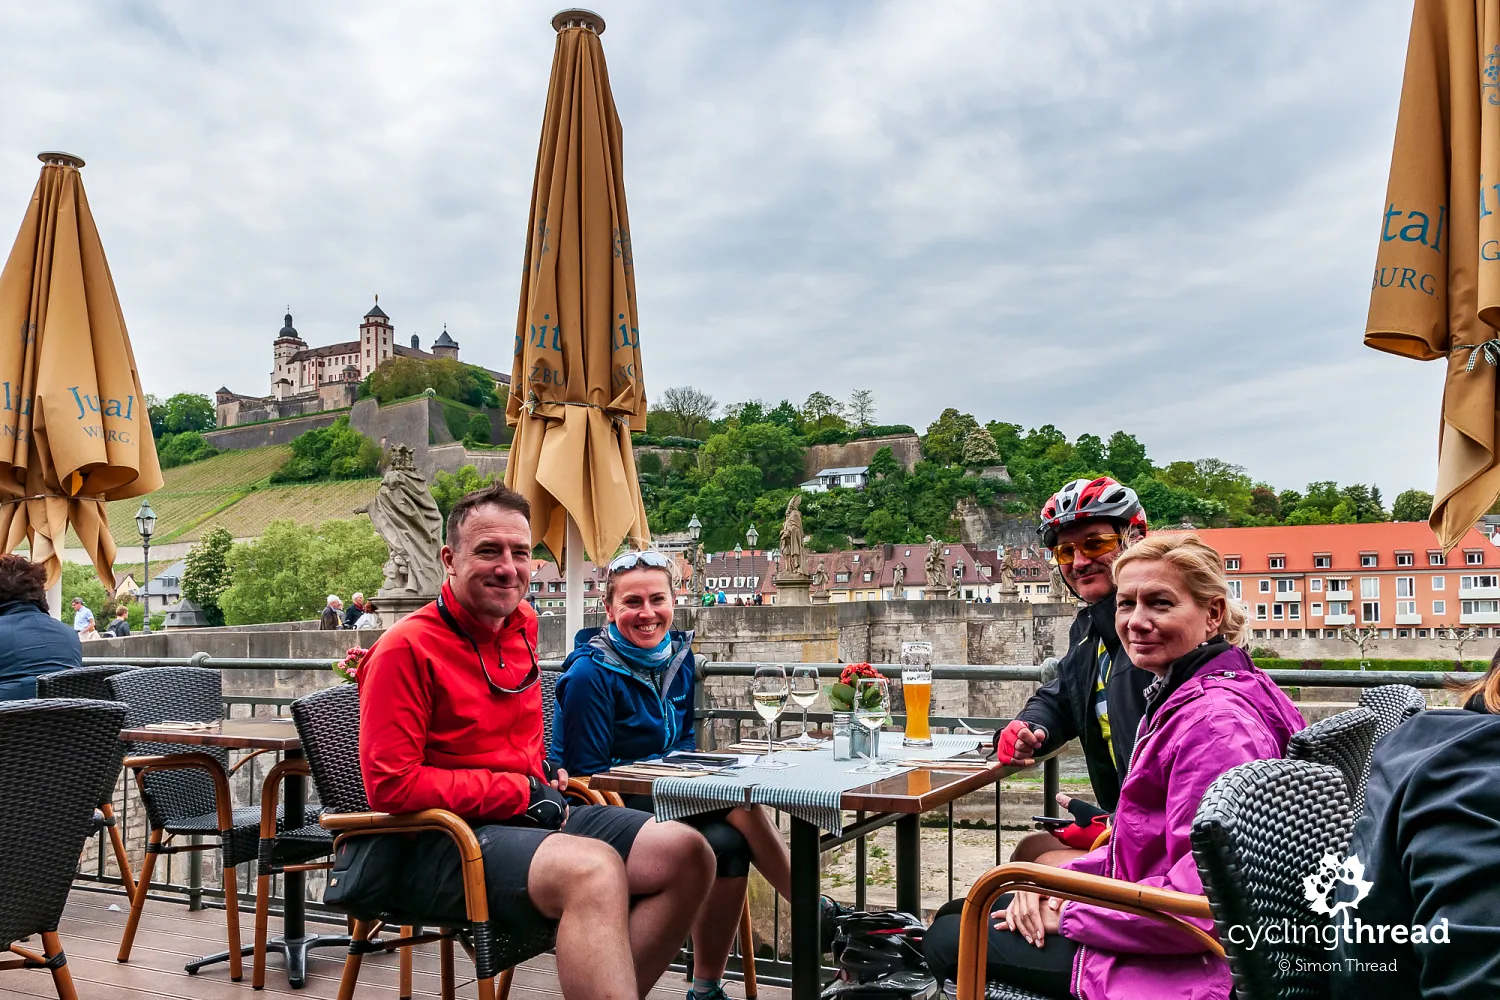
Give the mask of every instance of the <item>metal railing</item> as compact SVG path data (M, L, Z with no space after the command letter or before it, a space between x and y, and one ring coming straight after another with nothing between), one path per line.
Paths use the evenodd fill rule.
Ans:
M699 747L710 749L741 741L766 728L754 711L710 704L721 690L712 683L715 678L751 677L761 662L721 662L699 659L700 671L707 682L696 687ZM248 670L307 672L308 692L334 682L330 661L280 658L219 658L200 653L188 658L85 657L84 665L195 666L235 673ZM204 885L203 854L196 852L179 856L167 855L158 866L148 898L188 904L190 909L223 906L224 890L217 875ZM1429 690L1445 687L1448 677L1473 680L1474 674L1451 675L1424 671L1321 671L1273 670L1267 676L1283 687L1368 687L1398 683ZM981 822L972 817L956 828L954 804L923 817L923 827L944 827L948 898L955 893L955 829L990 829L993 834L995 864L1002 863L1004 790L993 784L968 798L993 797L993 818ZM1033 665L933 665L934 681L1006 681L1038 683L1051 679L1048 671ZM133 860L146 840L145 812L129 773L123 774L113 797L118 824ZM122 880L108 870L114 858L102 831L76 879L80 887L124 895ZM782 899L774 899L770 933L773 955L756 957L757 971L770 984L789 977L790 965L781 951L786 917ZM223 696L224 717L287 715L294 696L227 694ZM865 908L873 849L874 831L854 837L854 907ZM267 754L247 764L232 786L241 803L258 802L258 787L278 755ZM934 731L965 732L997 729L1010 721L1009 717L932 715ZM1056 755L1042 762L1038 805L1043 815L1058 815L1055 797L1061 785L1061 757ZM322 873L308 873L308 919L342 922L344 916L322 906ZM240 867L235 889L243 905L254 906L254 869L248 864ZM842 663L795 664L817 667L820 677L834 678L845 667ZM799 722L801 713L774 723L773 738ZM832 712L808 712L809 722L831 724ZM899 677L901 666L876 664L884 676ZM542 661L543 670L560 671L561 660ZM217 872L217 854L207 851L210 865ZM859 812L850 828L857 829L866 816ZM273 885L273 898L280 898L279 875ZM904 724L905 714L896 712L892 719Z

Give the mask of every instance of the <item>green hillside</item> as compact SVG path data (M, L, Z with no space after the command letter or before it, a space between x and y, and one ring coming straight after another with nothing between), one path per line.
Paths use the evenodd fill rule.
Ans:
M354 517L353 508L373 498L380 484L379 478L307 484L271 485L267 479L289 456L291 447L282 445L239 451L228 451L208 459L164 471L164 488L148 496L158 518L153 544L195 540L211 527L221 524L237 538L258 536L273 519L290 519L302 524ZM106 504L111 533L118 546L140 544L133 518L142 500L138 498ZM68 546L81 545L70 530Z

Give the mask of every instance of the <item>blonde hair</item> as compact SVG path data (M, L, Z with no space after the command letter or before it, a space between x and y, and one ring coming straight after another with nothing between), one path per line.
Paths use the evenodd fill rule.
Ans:
M1230 595L1221 555L1195 535L1187 533L1154 534L1130 546L1111 565L1113 578L1118 582L1122 567L1134 562L1161 561L1170 563L1177 569L1188 592L1199 607L1207 607L1214 598L1223 598L1226 612L1218 632L1231 644L1244 645L1248 639L1246 611L1239 601Z

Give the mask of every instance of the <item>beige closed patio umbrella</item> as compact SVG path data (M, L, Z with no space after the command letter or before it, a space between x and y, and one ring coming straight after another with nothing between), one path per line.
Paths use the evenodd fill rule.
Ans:
M625 542L642 548L650 538L633 458L631 430L644 430L647 405L642 370L630 235L623 180L621 127L612 98L600 38L605 22L592 12L569 10L553 17L557 38L534 180L507 418L516 427L505 482L531 500L533 533L566 568L569 635L582 621L582 558L584 550L600 566Z
M8 553L27 541L33 561L46 561L49 589L60 580L62 552L70 523L106 586L113 590L114 549L103 502L143 495L161 487L162 478L136 365L115 289L79 174L83 160L65 153L42 153L44 167L0 280L0 439L0 536Z
M1454 547L1500 495L1500 416L1497 412L1497 375L1500 371L1500 255L1500 0L1416 0L1365 337L1367 346L1421 360L1446 359L1447 371L1440 425L1439 461L1431 525L1444 549Z

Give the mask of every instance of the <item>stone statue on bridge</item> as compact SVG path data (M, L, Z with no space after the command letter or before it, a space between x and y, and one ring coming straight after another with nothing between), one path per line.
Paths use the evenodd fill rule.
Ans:
M934 592L941 591L945 592L950 589L946 570L946 562L942 552L943 543L939 541L931 534L927 534L926 539L928 548L925 559L925 569L927 580L927 589Z
M802 513L800 509L801 493L791 497L787 505L779 540L780 568L778 579L782 576L792 578L806 575L804 552L804 530Z
M424 602L436 598L446 575L440 559L442 516L424 478L416 472L412 449L404 445L396 445L391 452L389 465L375 498L354 511L368 514L377 532L387 543L389 557L383 568L384 576L383 586L376 596L377 606L394 598L420 599Z

